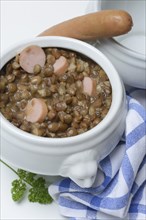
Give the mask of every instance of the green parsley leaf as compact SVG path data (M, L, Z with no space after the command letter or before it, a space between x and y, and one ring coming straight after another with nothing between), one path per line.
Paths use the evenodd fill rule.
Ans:
M48 189L45 187L34 187L30 189L29 192L28 198L30 202L37 202L41 204L50 204L52 202L52 198L51 197L48 193Z
M33 185L34 179L34 178L36 175L36 174L22 170L23 169L18 169L17 172L19 177L29 184L29 185Z
M12 199L15 201L19 201L23 198L26 191L26 184L20 179L16 180L15 179L12 183L12 187L11 191L12 195Z
M49 194L48 191L48 186L46 183L45 179L36 174L29 172L26 171L21 169L15 170L10 166L6 163L4 161L0 160L0 162L2 162L4 164L15 173L18 177L18 179L17 179L12 182L12 186L11 190L12 198L15 202L21 201L24 197L28 190L28 200L31 202L36 202L42 204L50 204L53 200Z

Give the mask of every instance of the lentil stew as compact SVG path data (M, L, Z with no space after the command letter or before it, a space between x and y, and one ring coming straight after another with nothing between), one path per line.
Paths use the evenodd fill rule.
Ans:
M108 112L112 101L112 88L108 77L103 69L96 63L92 60L76 52L61 48L38 48L38 46L33 45L23 51L7 63L0 71L0 110L4 117L14 125L22 130L38 136L57 138L69 137L81 134L91 129L101 122ZM28 64L28 55L26 52L30 51L31 47L37 48L37 50L41 50L43 57L40 62L38 56L35 62L35 53L31 53L30 60L30 64ZM31 63L32 55L33 57L33 62Z

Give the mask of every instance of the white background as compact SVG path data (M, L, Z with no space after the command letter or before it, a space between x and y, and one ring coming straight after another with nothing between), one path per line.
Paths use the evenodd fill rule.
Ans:
M89 0L64 0L66 1L58 0L59 1L53 0L40 1L32 0L19 0L15 1L11 0L7 1L8 0L1 0L1 49L2 51L6 49L11 45L19 41L24 39L29 38L36 36L43 31L49 27L68 19L84 14L89 3Z
M11 1L1 0L1 38L1 53L19 41L36 36L43 31L49 27L53 26L53 25L76 16L83 15L85 12L89 3L88 0L72 0L61 1L63 0L53 1L37 1L33 0L31 1L27 0L23 1L17 1L9 0ZM61 220L65 218L60 216L57 204L54 203L50 205L42 205L30 203L26 199L20 203L16 203L12 201L11 196L11 182L17 177L13 172L0 163L1 167L0 186L1 190L0 195L0 205L1 213L0 211L1 220L20 220L33 219L37 220L44 219L55 219L59 219Z

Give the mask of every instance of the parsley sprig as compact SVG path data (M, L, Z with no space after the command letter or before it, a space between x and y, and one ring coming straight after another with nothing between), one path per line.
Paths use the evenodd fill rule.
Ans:
M28 191L28 200L31 202L36 202L42 204L50 204L52 201L52 199L48 192L48 187L44 178L39 176L38 175L21 169L15 170L5 162L2 160L0 160L0 162L1 162L13 171L18 177L18 179L17 179L12 182L12 186L11 190L12 198L15 202L21 201L25 196L27 193Z

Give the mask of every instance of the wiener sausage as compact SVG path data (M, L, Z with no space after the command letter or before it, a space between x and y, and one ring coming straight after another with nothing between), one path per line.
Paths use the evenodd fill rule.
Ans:
M68 63L66 58L64 56L60 56L59 59L57 59L53 66L54 68L54 73L57 75L61 75L65 73L68 67Z
M125 11L121 10L105 10L94 13L91 13L86 15L77 17L59 24L52 27L48 29L39 35L40 36L64 36L78 39L83 40L89 40L106 37L111 37L121 35L126 33L130 31L133 25L131 16Z
M37 63L38 64L42 67L45 65L46 57L46 56L42 48L38 46L32 45L33 46L29 46L24 49L20 54L19 61L20 65L25 71L29 73L33 73L34 71L34 67Z
M83 82L83 93L84 93L90 96L94 95L96 92L96 81L92 79L89 77L84 77Z
M43 99L35 98L34 98L28 102L25 109L25 119L28 121L33 123L38 122L43 122L48 112L47 106Z

